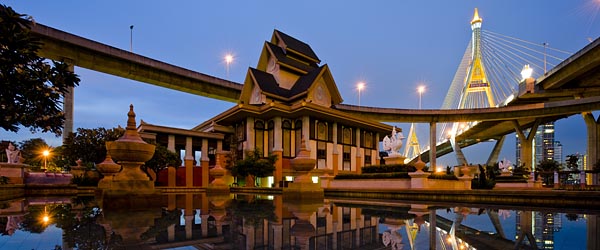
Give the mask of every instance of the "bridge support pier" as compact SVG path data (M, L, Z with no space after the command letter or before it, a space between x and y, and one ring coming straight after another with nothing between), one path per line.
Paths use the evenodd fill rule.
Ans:
M74 87L70 87L64 95L63 98L63 107L64 117L63 132L62 136L63 140L63 144L70 133L73 133L73 125L74 121L73 117L74 109ZM64 57L63 61L68 64L68 70L74 73L74 61Z
M455 135L452 135L450 139L450 141L452 148L455 153L457 161L457 164L462 166L463 165L468 165L468 163L460 147L457 143L456 140Z
M498 162L499 155L501 151L504 141L506 136L502 136L499 140L497 140L495 145L491 152L489 157L486 163L487 166L490 166L497 162Z
M590 170L598 161L600 154L600 115L596 120L591 112L586 112L582 114L586 125L587 131L587 155L588 153L587 162L588 170ZM598 178L594 177L589 183L592 185L598 185Z
M438 125L434 122L430 122L430 132L429 136L430 144L430 151L429 155L430 169L435 171L436 163L436 154L437 156L436 147L436 125Z
M526 137L524 133L519 124L517 120L513 120L513 125L517 134L518 134L518 139L521 144L520 154L521 156L521 162L527 168L533 171L533 157L532 152L533 140L535 136L537 129L542 120L536 119L527 136Z

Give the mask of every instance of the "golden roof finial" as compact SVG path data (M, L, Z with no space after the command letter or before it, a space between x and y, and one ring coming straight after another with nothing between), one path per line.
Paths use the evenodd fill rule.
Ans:
M477 7L476 9L475 7L474 13L473 20L472 18L471 24L473 24L477 22L482 22L482 20L479 16Z

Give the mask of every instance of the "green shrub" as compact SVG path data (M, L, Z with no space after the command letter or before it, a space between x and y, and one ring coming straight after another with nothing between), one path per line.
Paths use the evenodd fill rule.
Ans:
M435 173L431 175L427 178L430 179L447 180L458 180L458 178L453 174L445 174L447 173L439 174L435 174Z
M73 179L72 177L71 182L72 184L76 184L78 186L97 186L99 181L99 179L95 178L90 178L84 175L81 175L77 176L73 176Z
M406 179L410 178L410 177L407 172L395 172L393 173L382 173L352 174L340 174L334 177L334 179L339 179L337 180L346 179L380 179L391 178Z
M402 172L415 172L416 168L412 165L406 164L391 164L387 165L371 165L362 167L362 173L383 173Z
M494 180L498 183L525 183L527 182L527 178L522 176L497 176Z

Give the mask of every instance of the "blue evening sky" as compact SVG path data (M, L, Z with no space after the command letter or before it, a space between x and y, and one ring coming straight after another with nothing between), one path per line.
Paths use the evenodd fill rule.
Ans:
M600 24L596 18L600 4L598 0L549 1L545 0L457 1L436 0L432 1L215 1L112 1L80 1L2 0L1 3L12 7L18 12L32 16L38 22L77 35L126 50L130 48L130 25L134 25L133 34L133 51L141 55L210 75L242 83L249 67L255 67L264 42L270 38L274 29L278 29L309 44L325 64L329 65L345 104L358 104L358 95L354 85L363 80L367 85L361 96L361 105L385 107L418 108L417 85L425 84L427 89L423 96L422 109L436 109L440 107L470 38L470 23L474 8L478 8L483 21L483 29L541 44L546 41L553 48L574 52L582 48L600 34ZM83 69L75 68L82 81L75 91L75 127L91 128L125 126L128 104L134 104L138 118L150 123L183 128L190 128L229 108L235 104L188 94ZM564 155L585 151L585 126L580 115L556 122L556 139L562 142ZM54 146L60 145L61 139L48 134L32 134L24 127L18 134L0 131L0 139L20 141L41 136ZM491 142L465 150L468 162L483 163L487 158ZM500 157L515 160L515 139L513 133L506 141ZM422 145L427 144L428 125L419 125L418 135ZM233 53L235 59L227 75L223 57L228 52ZM453 156L438 160L441 165L455 165ZM397 124L407 136L410 124Z

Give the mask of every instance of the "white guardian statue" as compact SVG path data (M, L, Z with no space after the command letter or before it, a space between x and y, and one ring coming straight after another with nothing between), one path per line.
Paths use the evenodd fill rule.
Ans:
M402 146L403 144L401 140L405 138L401 132L397 132L395 127L394 125L392 132L391 137L385 136L383 140L383 147L384 151L388 152L389 156L397 156L401 154L398 152Z

